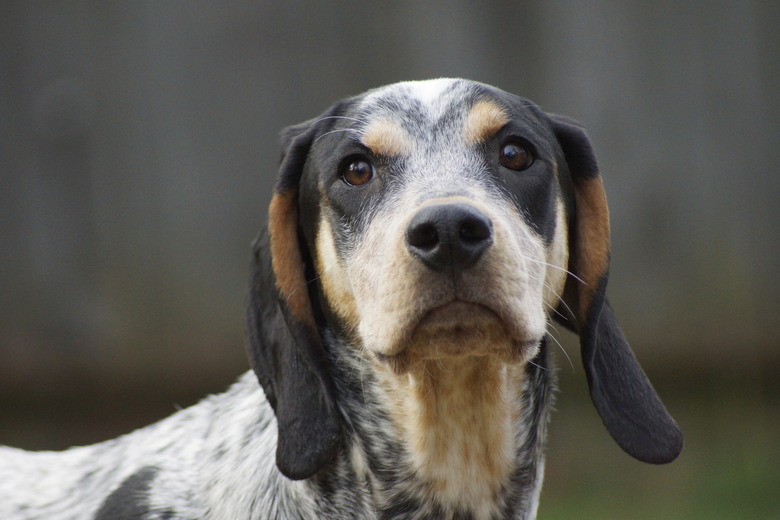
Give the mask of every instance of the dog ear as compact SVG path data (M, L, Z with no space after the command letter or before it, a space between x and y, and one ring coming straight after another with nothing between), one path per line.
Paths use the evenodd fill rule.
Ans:
M683 436L678 426L666 410L629 346L617 322L615 315L606 298L606 293L610 256L609 215L605 193L595 157L588 137L580 125L563 117L551 116L553 130L564 153L572 181L574 210L575 215L570 227L570 275L566 283L561 314L568 314L571 321L559 320L569 328L573 322L580 337L581 354L592 400L608 431L625 452L642 461L657 464L673 461L683 449Z
M287 477L296 480L310 477L331 460L339 448L341 437L341 421L336 408L335 392L321 338L313 313L306 276L308 256L298 225L298 194L301 176L312 140L317 132L316 123L312 122L288 128L282 136L284 150L281 165L270 205L268 226L261 233L254 245L252 276L246 313L250 362L276 415L278 430L276 460L278 468Z

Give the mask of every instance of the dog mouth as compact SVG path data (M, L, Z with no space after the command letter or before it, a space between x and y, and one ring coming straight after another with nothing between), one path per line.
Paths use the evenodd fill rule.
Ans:
M457 338L481 329L506 329L499 315L493 310L483 304L469 302L458 299L454 300L434 308L426 312L415 326L412 335L453 335Z
M506 319L497 311L484 304L455 299L424 312L421 318L411 326L405 342L394 353L384 353L374 352L377 359L388 366L396 373L402 373L408 370L410 366L418 362L472 356L494 356L507 363L518 363L527 357L527 353L539 344L539 339L529 339L512 333Z

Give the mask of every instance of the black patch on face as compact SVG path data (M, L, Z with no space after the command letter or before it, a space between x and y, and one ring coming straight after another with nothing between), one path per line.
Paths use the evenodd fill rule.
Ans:
M482 146L486 162L496 185L513 203L527 222L543 239L548 246L554 238L556 226L556 205L560 187L554 171L555 150L550 141L532 125L516 119L510 122ZM511 170L503 166L499 160L500 149L505 143L516 140L523 142L534 157L533 162L527 169L520 171Z
M338 251L350 251L391 191L402 179L405 166L403 157L392 157L377 155L361 143L354 130L354 124L347 119L340 121L335 130L319 139L312 148L304 172L300 201L300 212L304 235L309 248L313 250L320 220L328 219ZM363 185L353 186L346 183L342 177L344 166L356 158L368 161L375 170L373 178Z
M487 163L496 180L497 187L504 192L515 205L528 223L549 245L554 238L556 226L556 202L559 193L563 193L564 201L568 202L569 188L564 181L568 179L568 174L559 144L552 130L547 115L533 102L487 85L479 85L471 99L486 99L500 105L511 121L494 136L481 146ZM498 160L500 147L511 137L516 137L530 146L534 155L534 162L528 169L518 172L503 168ZM553 171L555 163L559 168L558 179Z
M156 467L145 467L126 479L106 498L95 516L95 520L137 520L145 517L150 511L148 500L148 495L151 484L158 471Z

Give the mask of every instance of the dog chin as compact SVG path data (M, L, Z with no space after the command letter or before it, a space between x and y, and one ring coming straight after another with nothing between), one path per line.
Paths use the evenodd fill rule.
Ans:
M427 312L413 328L405 345L384 351L393 354L385 354L374 350L375 357L397 374L404 373L417 364L428 361L445 362L449 359L472 357L492 356L507 364L519 364L533 358L538 351L540 338L529 339L511 334L506 324L496 312L482 305L458 301L454 301Z

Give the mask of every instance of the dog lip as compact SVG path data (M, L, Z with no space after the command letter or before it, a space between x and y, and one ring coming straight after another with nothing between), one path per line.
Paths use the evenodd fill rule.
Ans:
M452 328L468 328L475 321L493 318L499 323L509 337L514 341L535 341L535 339L529 339L528 332L518 328L516 319L505 311L492 305L488 302L476 301L456 296L446 302L433 306L420 314L420 318L415 320L409 331L408 337L412 338L420 329L425 327L438 318L442 319L441 329ZM446 323L448 314L457 316L456 318L449 328ZM459 323L457 317L461 319Z
M496 355L508 362L523 358L523 352L539 343L539 338L531 338L527 335L512 333L512 329L506 317L497 309L485 303L468 300L456 296L442 303L438 303L421 312L418 319L408 326L404 339L395 348L382 351L369 349L377 361L387 366L397 374L402 373L416 360L465 355ZM454 348L427 350L428 338L444 338L449 336ZM495 344L495 348L470 346L474 338L504 337ZM415 342L415 337L422 338L422 343Z
M407 345L421 331L427 328L443 331L461 329L461 330L476 329L483 325L485 320L494 320L512 340L517 342L536 341L528 337L527 331L518 329L512 316L488 303L460 297L456 295L445 302L432 306L419 314L420 317L411 322L405 335ZM407 349L403 347L397 353Z
M499 312L482 303L470 301L455 297L450 300L430 308L420 314L420 318L416 320L410 328L409 338L413 337L422 329L428 327L434 327L445 329L469 328L468 320L483 320L488 317L492 317L503 325L507 329L505 321Z
M407 372L412 364L418 361L429 359L436 359L436 357L416 356L407 348L403 348L400 351L392 353L384 353L371 351L377 361L390 369L390 371L399 376ZM471 354L477 356L496 355L503 361L507 363L515 363L525 358L527 350L536 348L541 340L539 339L530 339L526 340L515 340L511 341L509 348L504 351L497 350L481 352ZM461 355L469 355L466 353L461 353Z
M439 305L433 307L425 312L417 324L421 323L427 319L432 315L437 313L450 311L455 312L459 312L467 310L469 308L477 308L491 313L500 318L500 315L495 311L483 303L473 302L456 297L451 300Z

